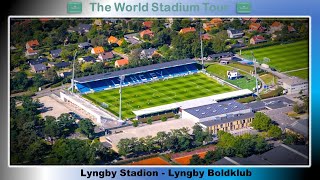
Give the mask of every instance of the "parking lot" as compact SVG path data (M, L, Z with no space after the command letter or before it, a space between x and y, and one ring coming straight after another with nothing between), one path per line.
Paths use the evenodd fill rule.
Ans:
M295 119L289 117L286 113L291 112L293 108L291 107L282 107L284 108L275 109L271 110L263 111L267 116L271 118L271 120L276 122L282 128L286 128L284 127L291 126L289 125L296 121Z
M49 96L44 96L39 98L39 102L43 104L43 107L41 109L41 115L42 117L49 116L58 117L63 113L67 113L72 111L67 107L61 103L57 101L53 98Z

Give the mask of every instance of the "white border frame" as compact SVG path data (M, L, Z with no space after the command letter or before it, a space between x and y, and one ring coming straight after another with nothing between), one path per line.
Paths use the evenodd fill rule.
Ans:
M311 115L312 108L311 101L312 97L311 80L311 70L312 68L311 63L312 55L311 51L312 51L311 45L312 37L311 31L312 27L312 20L311 16L302 15L300 16L250 16L200 16L196 15L188 16L187 15L181 16L172 16L168 15L158 16L139 16L129 17L125 16L121 17L112 17L92 16L88 17L84 16L60 16L62 15L54 16L41 16L33 15L27 16L13 15L9 15L8 18L8 37L7 41L8 47L8 64L7 68L8 74L8 89L7 93L8 103L8 124L7 128L8 132L8 148L7 152L8 162L8 168L32 168L36 167L45 168L49 167L58 168L64 167L77 168L93 168L91 167L100 168L106 168L104 167L113 168L151 168L285 168L283 167L290 168L311 168L312 151L311 124L312 126ZM132 166L124 165L11 165L10 162L10 20L20 18L65 18L85 18L89 19L98 18L113 18L117 19L132 18L132 19L137 18L191 18L196 18L308 18L309 22L309 72L308 76L309 90L309 140L309 155L308 153L309 165L246 165L205 165L207 166L199 165L171 165L167 166L155 165L147 165L149 166L137 165Z

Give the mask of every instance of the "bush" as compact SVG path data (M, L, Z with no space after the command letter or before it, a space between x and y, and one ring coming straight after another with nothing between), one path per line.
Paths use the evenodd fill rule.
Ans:
M161 121L163 122L167 121L167 117L163 116L162 118L161 116Z
M260 95L261 99L264 99L278 96L282 95L284 89L281 87L278 88L265 94Z
M137 127L139 123L139 121L137 120L133 120L132 123L134 127Z
M177 114L175 115L174 116L175 119L179 119L180 117L181 116Z
M237 100L238 102L243 103L248 103L253 101L256 99L252 96L248 96L250 97L241 98Z
M147 124L152 124L152 119L150 118L148 119L147 120Z
M165 117L170 118L175 116L175 114L173 113L166 113L168 114L164 114L156 116L149 117L147 118L142 118L138 120L143 123L147 123L147 120L150 118L154 121L161 120L162 117Z

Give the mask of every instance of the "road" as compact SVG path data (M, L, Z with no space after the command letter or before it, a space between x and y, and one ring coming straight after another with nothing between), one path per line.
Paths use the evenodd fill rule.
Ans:
M123 58L126 59L128 59L128 56L126 54L122 54L115 51L112 51L112 53L118 55Z

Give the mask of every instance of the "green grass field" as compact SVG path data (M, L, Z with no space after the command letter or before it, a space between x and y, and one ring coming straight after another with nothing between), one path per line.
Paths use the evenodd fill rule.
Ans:
M277 77L273 75L268 73L269 74L264 74L259 77L264 81L264 82L266 85L270 85L277 84L278 77L277 79Z
M123 92L122 99L122 116L125 118L131 118L135 117L132 111L167 104L213 95L233 91L234 89L226 85L222 85L216 81L210 78L203 74L194 74L196 75L191 75L153 82L140 85L124 87L122 91ZM118 115L119 107L119 89L114 89L88 94L83 96L98 105L100 105L104 102L109 106L107 109L116 115Z
M253 66L245 65L238 63L231 63L227 65L234 67L235 68L236 68L240 69L249 73L254 71L254 67Z
M276 69L281 72L298 69L300 68L304 68L308 67L309 46L308 41L309 40L302 40L304 41L300 41L288 44L278 45L250 50L244 51L242 51L242 57L246 58L247 59L252 59L251 52L252 51L253 51L256 59L261 63L263 62L263 58L266 57L270 59L270 62L266 62L266 64L268 64Z
M227 71L233 70L233 68L219 64L210 64L206 69L208 73L215 75L223 79L228 82L237 86L243 89L245 89L254 90L252 89L256 86L255 83L255 78L245 73L240 71L240 72L244 77L239 79L233 80L229 80L227 77Z
M302 70L286 73L291 76L295 76L300 78L305 79L307 80L309 76L309 69L306 69Z

